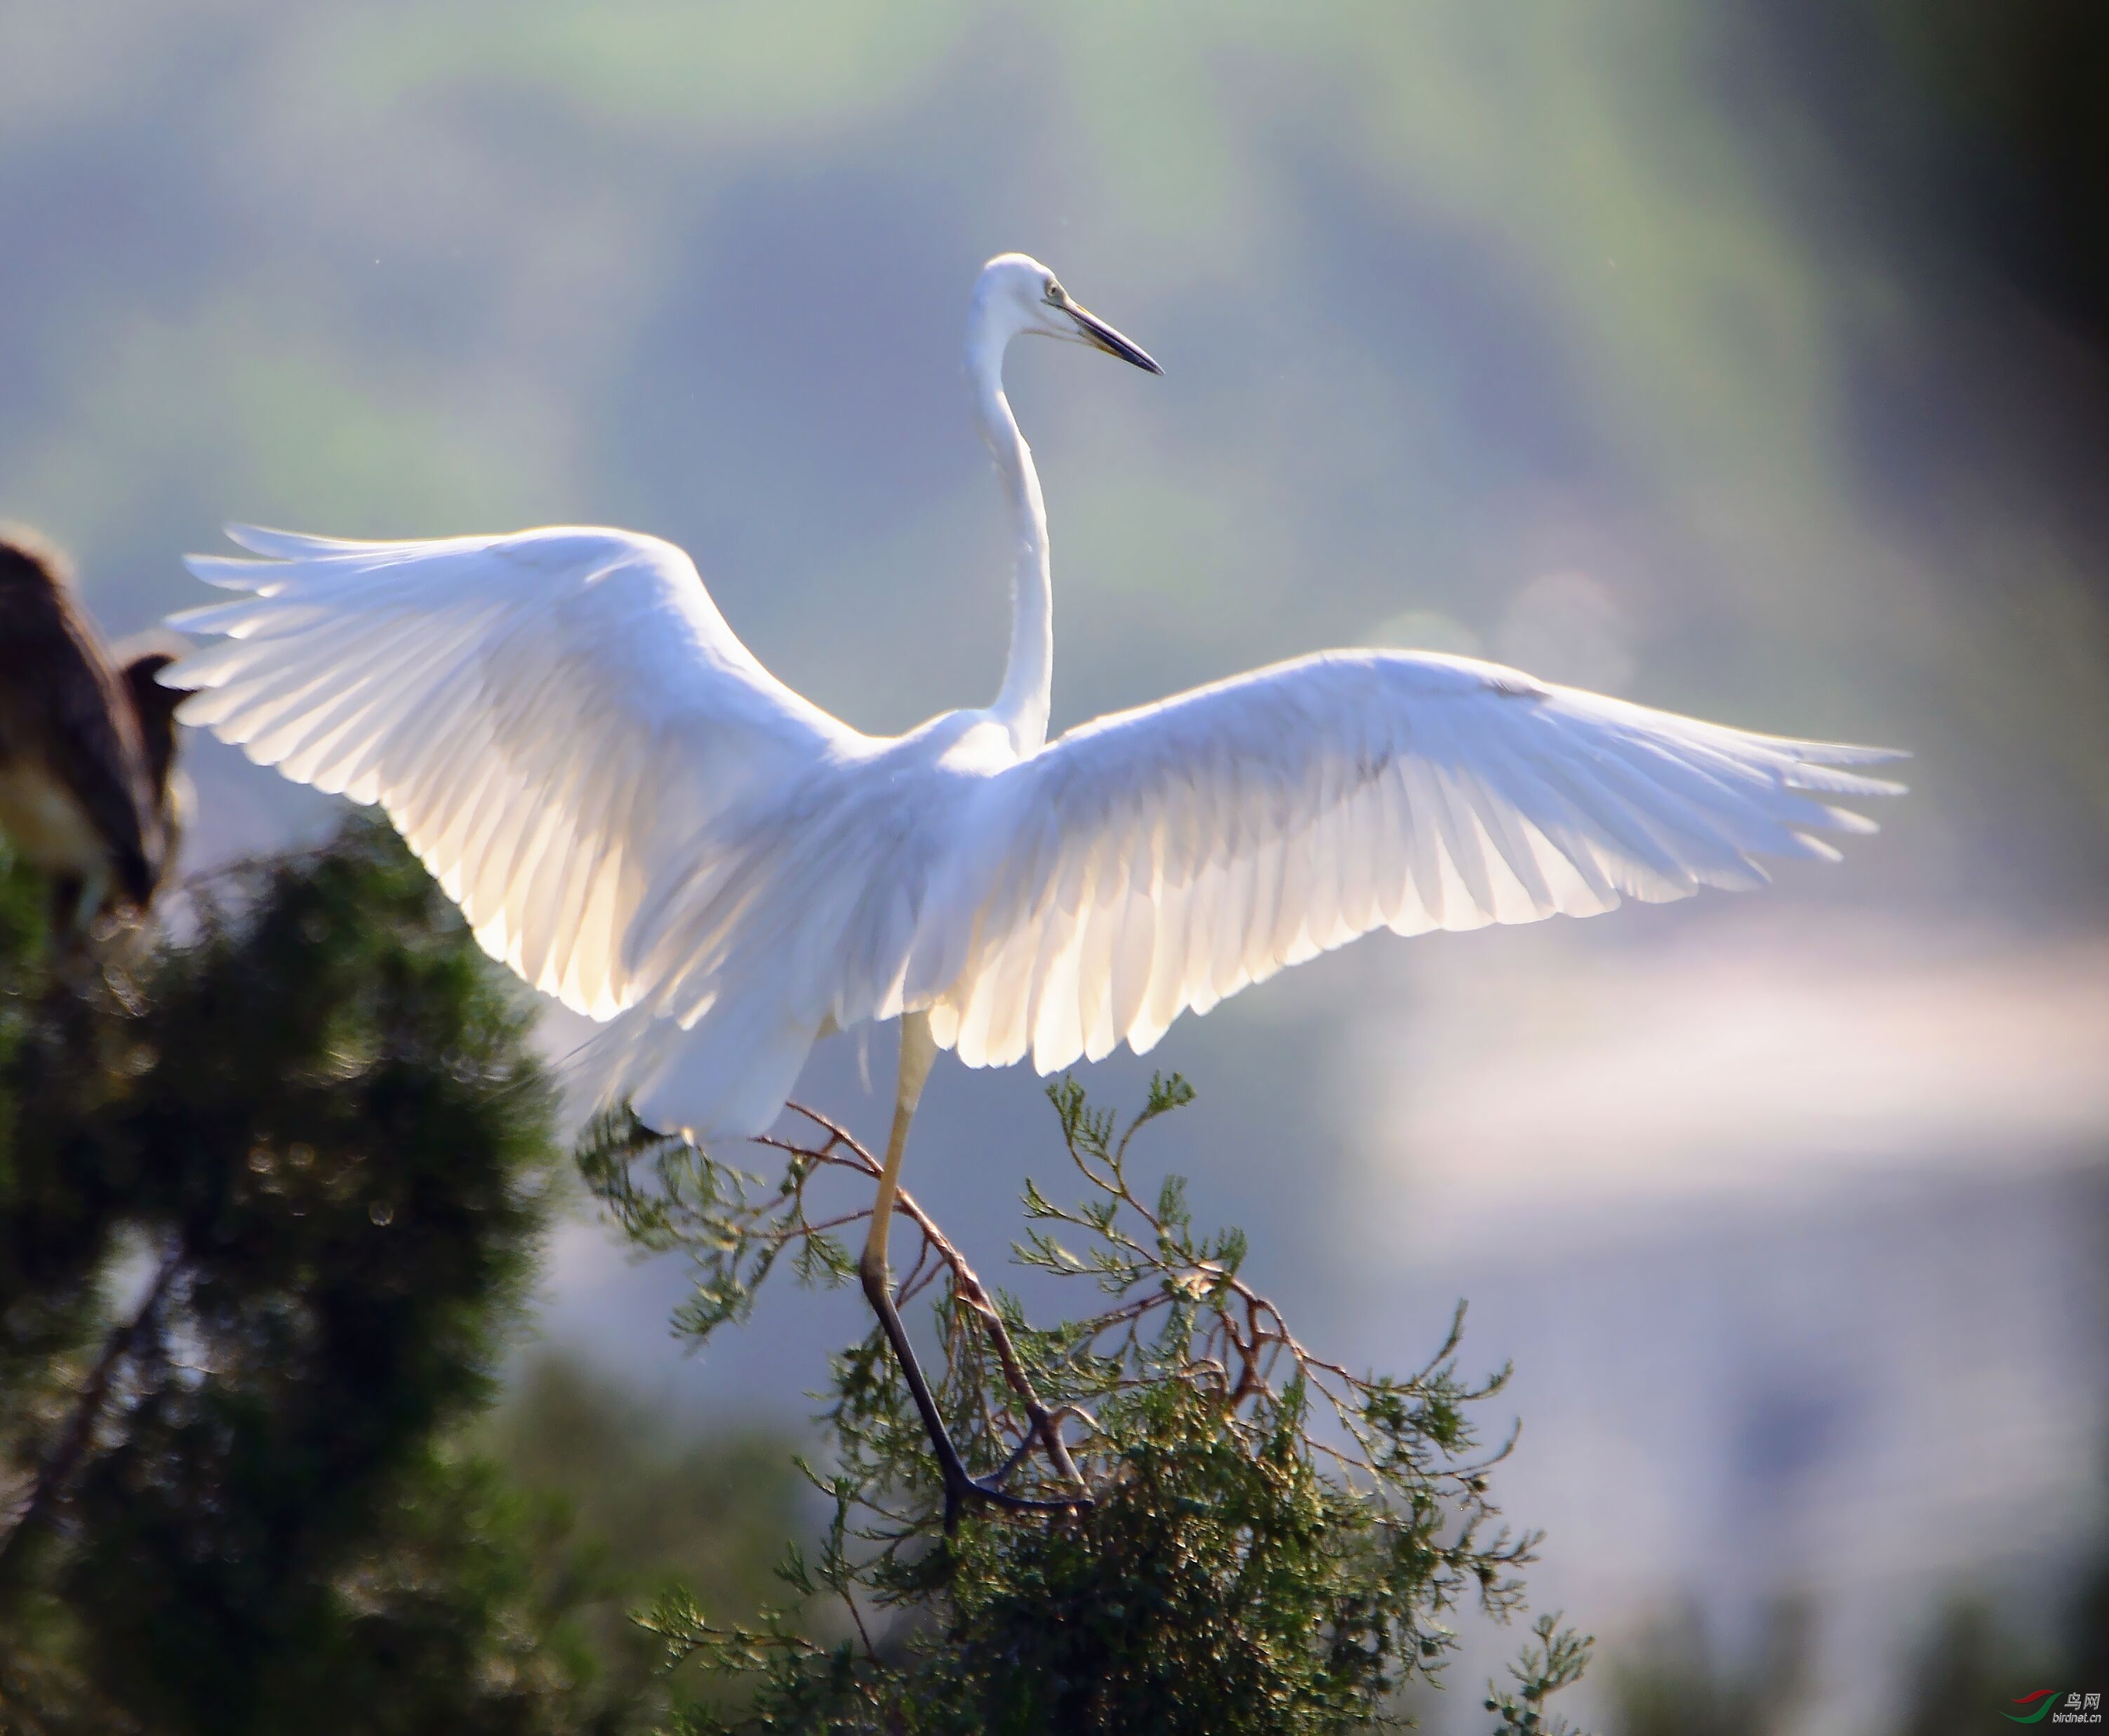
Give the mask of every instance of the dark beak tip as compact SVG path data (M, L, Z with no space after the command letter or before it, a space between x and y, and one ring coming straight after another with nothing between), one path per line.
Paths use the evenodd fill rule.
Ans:
M1085 338L1103 351L1160 377L1165 372L1162 366L1145 351L1087 310L1071 303L1066 309Z
M1130 344L1122 350L1106 350L1128 363L1133 363L1145 373L1155 373L1161 381L1164 375L1164 364L1139 344Z

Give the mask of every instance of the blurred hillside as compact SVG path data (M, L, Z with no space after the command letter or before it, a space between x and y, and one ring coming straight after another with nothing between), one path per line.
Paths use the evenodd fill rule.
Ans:
M2012 1324L1997 1355L2037 1371L2054 1467L2003 1498L2078 1535L2109 1378L2086 1332L2094 1219L2043 1204L2100 1159L2109 1095L2094 1060L2109 1017L2076 960L2098 958L2109 853L2109 494L2099 28L2081 7L1582 4L1523 16L1470 7L815 5L791 9L547 0L319 8L248 0L0 2L0 508L67 541L111 629L140 627L199 594L174 561L235 516L341 534L418 535L580 519L654 530L689 548L736 629L781 677L865 728L895 728L993 691L1005 636L1004 526L955 377L965 291L987 255L1022 246L1167 363L1160 382L1047 346L1013 361L1013 392L1047 482L1059 597L1055 727L1288 653L1358 640L1460 649L1750 727L1910 746L1913 791L1838 871L1793 872L1754 915L1719 900L1513 933L1366 944L1175 1029L1158 1054L1204 1093L1166 1148L1324 1336L1425 1341L1472 1249L1538 1211L1560 1283L1483 1297L1484 1352L1556 1361L1583 1400L1540 1450L1587 1457L1587 1355L1655 1321L1672 1383L1700 1367L1755 1371L1601 1451L1670 1483L1706 1464L1802 1324L1724 1296L1801 1293L1815 1264L1993 1263L1986 1306ZM838 1299L789 1304L703 1366L670 1360L662 1322L673 1273L637 1271L584 1224L559 1242L552 1332L585 1341L697 1414L797 1410L852 1312ZM979 1150L977 1127L1035 1125L1029 1078L941 1073L919 1128L919 1191L993 1261L1029 1152ZM1962 1404L1978 1364L1917 1314L1857 1291L1823 1324L1894 1379L1899 1416ZM200 862L319 828L327 805L196 740ZM1808 1566L1669 1542L1604 1571L1635 1606L1711 1575L1750 1604ZM1893 1654L1956 1563L1899 1561L1873 1576L1854 1667ZM827 1048L803 1089L869 1125L890 1042ZM1623 1277L1750 1222L1777 1236L1746 1263L1673 1262L1636 1317ZM1766 1403L1795 1465L1827 1439L1822 1402ZM2039 1221L2072 1287L2030 1288L2018 1225ZM1922 1469L1890 1536L1930 1522L1953 1488ZM1700 1490L1680 1517L1687 1535L1745 1508ZM1145 1066L1113 1062L1094 1090L1131 1096ZM1568 1495L1573 1536L1590 1535L1587 1479Z

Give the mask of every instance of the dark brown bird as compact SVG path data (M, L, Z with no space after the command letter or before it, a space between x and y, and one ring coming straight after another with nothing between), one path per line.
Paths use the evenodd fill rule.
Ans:
M156 726L165 742L159 774L130 692L75 595L62 559L43 540L18 530L0 531L0 825L17 854L53 881L55 924L66 937L79 940L112 903L121 900L142 910L149 904L169 854L157 791L174 751L166 722Z
M146 758L151 788L163 837L162 879L174 867L193 801L190 780L175 767L176 741L175 712L190 694L159 684L158 673L179 659L190 647L171 634L156 632L129 638L115 649L121 662L120 678L130 700Z
M133 657L122 665L121 679L132 703L157 808L165 810L174 754L176 709L190 696L185 692L160 686L156 679L160 670L177 661L178 653L158 650Z

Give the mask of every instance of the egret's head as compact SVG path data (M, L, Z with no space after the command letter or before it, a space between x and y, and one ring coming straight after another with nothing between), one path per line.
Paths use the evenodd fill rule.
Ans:
M974 295L974 326L977 337L991 342L997 352L1014 336L1037 335L1087 345L1158 375L1163 370L1145 351L1079 304L1066 291L1050 268L1022 253L999 255L983 268Z

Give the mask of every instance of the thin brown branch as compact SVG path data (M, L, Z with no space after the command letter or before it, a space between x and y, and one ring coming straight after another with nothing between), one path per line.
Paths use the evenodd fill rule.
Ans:
M1256 1400L1275 1401L1282 1358L1334 1417L1346 1439L1339 1448L1313 1439L1312 1448L1347 1469L1382 1478L1399 1448L1367 1425L1367 1407L1377 1390L1371 1380L1313 1352L1296 1337L1278 1306L1226 1265L1192 1252L1182 1224L1167 1219L1136 1193L1126 1177L1123 1161L1132 1128L1105 1151L1087 1139L1071 1142L1070 1157L1089 1184L1109 1202L1104 1209L1050 1207L1043 1215L1092 1238L1109 1251L1095 1260L1100 1282L1117 1291L1158 1280L1156 1287L1076 1326L1064 1356L1124 1363L1141 1345L1141 1323L1157 1310L1189 1305L1202 1311L1188 1378L1204 1378L1222 1393L1226 1411L1239 1427L1240 1409ZM969 1314L976 1319L1024 1416L1018 1457L1041 1442L1059 1476L1080 1487L1083 1481L1060 1432L1064 1412L1044 1405L995 1303L970 1264L909 1192L901 1191L897 1207L918 1231L919 1247L898 1293L905 1301L946 1274L960 1307L952 1315L946 1348L956 1368L973 1359L972 1340L961 1335ZM817 1145L775 1134L758 1141L812 1166L842 1168L871 1179L881 1173L878 1160L842 1125L820 1111L797 1102L788 1106L823 1135ZM982 1423L993 1439L1018 1428L1011 1412L991 1408L991 1393L977 1375L964 1378L979 1401ZM1456 1349L1462 1320L1454 1317L1440 1346L1409 1387L1434 1377ZM779 1240L865 1219L861 1211L775 1233ZM1482 1470L1431 1464L1427 1473L1464 1480ZM1132 1383L1117 1376L1105 1390L1125 1391ZM1059 1269L1093 1269L1067 1260ZM801 1176L796 1209L805 1207ZM1120 1341L1102 1350L1109 1334Z
M870 1208L865 1208L816 1222L802 1221L784 1229L765 1233L762 1238L778 1244L819 1233L850 1224L867 1220L871 1216Z
M1058 1476L1077 1488L1086 1486L1059 1429L1035 1389L1000 1313L971 1265L905 1188L896 1188L896 1207L920 1233L925 1244L952 1271L954 1293L979 1316L1009 1385L1024 1406L1033 1432L1039 1433ZM765 1137L760 1143L795 1152L821 1161L836 1161L830 1151L838 1142L856 1153L856 1165L875 1178L881 1173L881 1165L853 1136L824 1114L793 1102L787 1106L823 1129L829 1136L829 1148L818 1151Z

